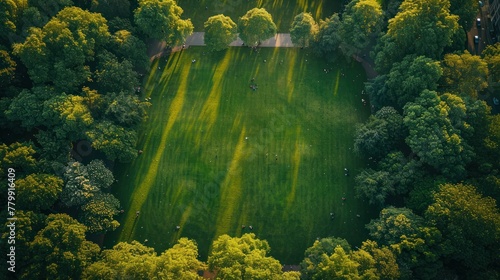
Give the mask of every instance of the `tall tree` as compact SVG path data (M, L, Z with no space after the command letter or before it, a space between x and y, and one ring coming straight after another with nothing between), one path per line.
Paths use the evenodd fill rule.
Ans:
M492 45L489 45L483 50L482 55L485 61L487 62L488 66L489 77L491 78L489 82L493 85L500 83L500 43L496 43Z
M370 96L370 102L377 108L384 106L391 106L399 110L403 108L406 103L414 101L424 89L433 90L437 90L438 82L443 73L440 63L424 56L408 55L400 62L394 63L389 73L385 75L381 75L375 78L373 82L367 86L367 91Z
M5 112L7 118L11 121L20 121L21 126L29 130L39 126L43 126L47 125L47 120L43 118L44 110L49 109L43 104L48 100L57 95L55 89L48 87L35 86L29 90L27 89L22 90L18 95L13 98L8 108Z
M379 33L382 26L383 18L383 12L378 0L352 0L346 7L342 17L342 25L341 34L342 42L340 46L343 53L348 57L350 57L355 54L359 54L362 50L368 46L372 38L371 36Z
M335 61L339 56L339 48L341 41L340 32L342 25L339 17L337 12L330 17L324 20L320 20L319 25L319 30L312 44L312 48L314 52L330 61Z
M246 45L253 46L257 46L260 42L270 38L276 34L277 28L275 24L271 15L263 8L255 8L250 10L243 16L239 18L238 24L238 28L239 36L243 41Z
M204 279L197 275L198 270L206 269L206 265L197 259L198 255L198 251L195 242L186 238L180 238L175 245L158 256L154 249L143 245L136 241L130 243L120 242L111 249L102 251L100 260L87 267L82 274L82 278L87 280L96 279L122 279L126 278L139 279L178 279L182 280L195 279Z
M446 54L443 61L443 81L446 86L448 91L464 96L469 96L475 99L477 98L478 92L484 89L488 86L488 63L478 56L472 55L466 50L461 54Z
M458 16L451 14L449 10L450 6L449 0L406 0L401 4L399 13L393 18L389 20L387 33L381 38L376 59L377 68L383 72L387 71L394 62L401 61L406 55L411 54L422 55L434 59L440 59L445 47L452 44L452 37L459 27L458 22Z
M404 122L409 130L409 135L406 140L412 151L418 155L421 160L434 168L448 178L454 180L458 180L464 177L466 173L465 167L471 160L474 154L469 144L464 141L464 137L471 133L471 127L466 121L466 108L465 104L461 98L455 95L449 94L438 96L436 92L424 90L420 96L415 102L408 103L404 108L405 113Z
M222 14L221 14L210 17L204 24L205 31L204 42L208 48L214 51L218 51L223 50L228 48L229 44L237 39L237 26L231 18Z
M135 36L128 30L117 30L113 35L111 41L112 46L113 44L113 50L118 57L125 59L131 62L137 71L146 71L149 66L149 59L147 55L147 49L145 43L141 40Z
M63 180L55 175L43 174L37 173L39 174L31 174L24 178L17 180L16 185L19 198L16 204L19 209L33 210L37 211L49 209L57 200L62 190Z
M111 120L125 127L135 127L147 118L147 114L146 109L152 104L146 101L142 101L134 94L130 94L121 92L119 93L110 93L105 96L107 107L105 110L105 116Z
M473 0L450 0L450 12L455 15L459 16L459 23L464 30L470 30L473 25L476 14L477 15L479 8L479 1Z
M88 178L88 174L87 170L84 165L78 162L69 162L64 173L65 186L61 194L61 199L64 204L69 207L82 205L86 203L92 199L95 195L99 193L100 189L96 186L91 184Z
M105 153L108 159L113 160L118 159L119 161L126 162L133 160L137 155L137 149L135 148L137 140L137 133L133 130L118 126L109 121L103 121L95 124L90 130L86 132L86 135L92 143L92 147Z
M33 143L23 143L15 142L9 145L4 144L0 144L0 177L3 178L8 168L14 168L17 174L28 173L32 171L36 168L37 162L35 158L36 151L35 151Z
M290 29L290 35L291 39L295 46L304 47L308 47L310 43L316 36L319 30L318 26L311 14L310 13L303 12L295 16Z
M30 34L24 43L14 45L15 54L19 55L23 63L27 66L30 77L36 84L47 83L52 83L61 90L68 91L76 90L79 86L88 81L91 73L89 69L89 62L94 60L95 50L104 44L109 40L109 34L105 19L99 14L88 12L76 7L67 7L62 10L45 25L42 29L36 28L30 29Z
M219 236L212 244L212 250L208 259L208 263L210 270L217 272L217 278L224 279L282 279L287 276L282 272L280 262L272 257L266 256L269 252L270 248L267 242L256 238L254 233L249 234L244 234L241 238L224 235Z
M352 259L350 255L341 247L341 246L337 246L334 250L334 253L328 256L327 254L322 255L322 261L319 263L317 271L316 270L312 278L313 279L361 279L358 271L359 263Z
M89 179L90 184L98 187L101 189L105 189L111 186L114 181L114 177L112 172L107 168L102 160L97 159L92 161L85 166Z
M301 263L301 277L304 279L314 279L315 275L318 271L320 263L323 261L323 256L328 256L333 254L336 247L339 246L346 252L351 253L351 247L348 242L348 241L342 238L329 237L328 238L324 238L315 241L311 247L307 248L304 254L305 258Z
M446 258L461 264L453 267L458 270L459 275L466 275L469 277L492 275L498 275L498 270L495 274L494 268L500 259L498 253L500 250L500 215L494 199L488 197L484 197L476 191L475 187L469 185L455 184L442 184L438 192L434 193L434 203L429 206L425 214L426 218L430 219L441 231L445 240L446 250Z
M374 241L368 240L363 242L361 248L355 251L353 251L351 255L352 259L360 264L358 268L361 275L374 275L369 279L374 279L378 278L383 279L399 279L400 274L398 265L396 261L396 256L390 248L384 246L380 246Z
M102 93L115 92L127 92L131 94L134 92L134 88L139 84L137 73L133 70L133 66L131 62L125 59L121 61L114 55L109 52L105 51L97 56L98 63L97 64L97 69L95 73L97 89Z
M85 239L86 227L67 215L65 214L50 214L46 220L46 226L38 232L34 239L30 244L30 248L31 260L26 269L22 274L20 278L29 279L78 279L85 268L96 260L100 249L98 245L88 241Z
M79 221L87 227L89 233L105 233L108 231L112 231L119 227L120 223L113 218L119 213L120 203L112 194L98 192L85 204L81 206L81 210L80 214Z
M193 26L190 19L185 20L180 18L184 10L173 0L139 0L139 6L135 11L134 18L137 25L144 34L151 38L164 41L171 46L185 41L186 37L190 35L193 31Z

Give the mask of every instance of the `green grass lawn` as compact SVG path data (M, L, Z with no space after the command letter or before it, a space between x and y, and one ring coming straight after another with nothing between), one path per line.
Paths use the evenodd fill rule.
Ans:
M289 32L290 25L296 15L305 11L311 13L316 20L323 19L330 16L341 9L342 0L299 0L295 1L291 0L195 0L177 0L177 2L184 10L183 18L191 18L196 31L203 31L203 23L211 16L219 14L224 14L231 17L236 24L239 17L243 16L247 11L255 7L264 8L273 16L273 19L277 26L279 32L285 33Z
M262 48L259 53L251 52L249 48L233 48L217 54L207 53L203 47L192 47L182 52L174 53L168 60L162 59L154 64L150 75L145 82L145 97L152 97L149 118L142 128L138 146L144 153L131 163L116 166L118 183L113 189L126 211L119 219L122 227L107 236L107 245L112 246L115 242L148 239L147 245L155 248L160 252L172 246L179 237L188 237L198 241L201 257L206 259L212 239L222 234L237 236L249 231L249 224L259 238L268 240L272 249L271 254L285 264L297 264L302 260L304 251L319 237L335 236L346 238L355 245L368 238L364 225L379 213L362 201L354 198L353 177L365 163L352 153L354 126L368 117L370 109L362 105L361 96L365 75L360 64L330 65L301 49ZM252 77L258 89L254 91L250 87ZM350 176L344 176L344 166L350 170ZM330 212L335 212L335 219L330 219ZM135 218L136 210L140 210L139 218Z

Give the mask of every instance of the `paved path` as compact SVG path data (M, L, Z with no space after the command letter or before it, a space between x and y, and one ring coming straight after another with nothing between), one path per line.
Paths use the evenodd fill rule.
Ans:
M294 47L290 37L290 33L278 33L273 37L260 43L259 47ZM195 32L186 39L186 47L193 46L204 46L204 32ZM243 41L238 37L235 41L230 44L230 46L243 46Z

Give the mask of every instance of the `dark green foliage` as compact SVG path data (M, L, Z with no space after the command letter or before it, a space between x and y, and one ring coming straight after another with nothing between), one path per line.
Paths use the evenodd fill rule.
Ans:
M97 88L101 93L114 92L120 92L133 93L135 87L139 85L137 74L133 69L133 65L130 61L126 60L119 61L112 53L104 52L97 56L98 63L97 64L97 69L95 73Z
M123 18L129 18L131 13L130 8L130 0L92 0L90 11L102 14L108 20L112 19L116 17Z
M117 123L126 127L134 127L141 123L145 119L147 114L146 109L152 104L146 101L140 101L137 96L121 92L120 94L111 93L106 96L107 106L105 110L105 116Z
M310 42L312 42L316 35L318 31L318 26L315 21L311 14L303 12L299 14L295 17L290 29L290 33L291 39L295 46L304 47L308 47Z
M314 41L311 45L314 52L319 55L330 61L334 61L338 58L340 49L339 48L341 42L340 31L342 27L339 17L337 13L334 13L331 17L324 20L320 20L319 25L319 30Z

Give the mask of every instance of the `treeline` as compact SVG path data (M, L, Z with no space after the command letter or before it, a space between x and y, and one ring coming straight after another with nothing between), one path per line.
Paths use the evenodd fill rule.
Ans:
M145 41L152 39L162 40L171 46L182 43L193 30L190 19L182 19L182 9L172 0L115 1L53 0L10 0L0 2L0 128L0 177L7 183L8 168L15 169L16 199L16 273L9 275L22 279L197 279L200 271L209 269L224 279L433 279L499 279L500 216L496 205L500 192L500 115L491 115L491 93L499 88L500 45L488 46L480 56L467 53L465 31L471 28L479 8L476 0L388 0L382 7L377 0L352 0L342 12L316 22L308 12L296 15L290 30L294 45L311 48L320 56L339 63L372 56L379 75L368 83L366 89L374 115L356 130L354 149L370 161L370 167L356 175L356 194L381 208L380 216L367 225L371 238L354 249L345 240L333 237L318 240L307 250L299 272L282 272L282 265L269 255L270 245L250 234L240 237L220 236L213 244L207 263L199 261L196 242L182 238L173 247L160 254L140 242L120 243L111 249L103 250L88 240L89 234L102 234L118 227L119 202L108 190L115 180L110 170L114 161L128 162L136 157L137 128L145 119L149 103L138 99L141 76L150 70ZM277 33L271 15L263 9L253 9L239 19L237 24L223 14L209 18L205 25L207 47L215 51L223 49L239 35L248 46L254 46ZM8 252L7 231L1 241L2 252ZM7 188L1 188L1 199L7 202ZM91 156L80 159L77 155L91 152ZM1 214L5 220L9 214L4 207Z

